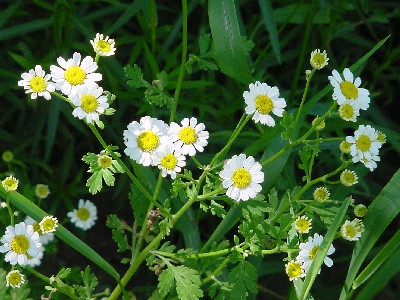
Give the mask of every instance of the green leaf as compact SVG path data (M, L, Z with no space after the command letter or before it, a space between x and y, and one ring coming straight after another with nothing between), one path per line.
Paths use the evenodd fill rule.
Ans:
M253 81L247 62L248 53L246 53L242 37L240 33L237 15L238 13L235 6L234 0L210 0L208 3L208 8L209 20L213 42L213 46L216 60L221 71L227 75L232 77L239 81L247 84Z
M122 221L115 215L109 215L106 223L107 227L111 228L112 230L112 237L114 241L118 244L118 252L122 252L130 248L129 244L128 243L128 239L124 231L126 228L126 224Z
M75 288L79 296L79 299L91 300L93 299L92 295L98 283L97 277L92 273L91 274L91 270L89 266L85 267L85 271L81 271L81 275L83 280L83 286L81 285L74 285Z
M270 0L259 0L258 2L261 9L261 12L263 19L264 24L266 28L269 33L269 37L275 57L276 57L279 64L281 64L281 51L278 34L276 23L275 24L273 13L273 9Z
M242 300L248 299L249 292L256 294L258 289L256 280L257 278L257 271L255 267L250 263L245 261L241 261L229 274L229 282L232 287L231 293L230 291L229 299L244 299Z
M389 224L390 224L400 211L400 205L398 200L398 196L400 193L400 170L398 170L388 183L374 200L368 208L368 211L363 221L364 222L365 230L360 239L356 243L344 285L341 292L340 299L346 299L355 277L368 254L373 246Z
M321 267L321 266L334 239L338 230L342 223L347 211L349 205L351 201L351 198L346 198L343 202L339 211L331 225L328 230L317 252L309 270L304 280L304 284L298 296L299 299L303 300L307 299L308 295Z
M203 293L199 286L200 286L201 282L200 277L197 271L189 268L185 266L174 266L169 263L168 268L163 271L159 277L159 282L158 286L160 290L160 295L166 296L172 289L175 284L179 299L188 300L196 300L203 296Z
M97 171L93 173L87 181L86 186L89 187L89 191L91 194L95 194L100 191L101 191L102 187L102 173L101 171Z
M400 249L400 230L398 230L396 234L391 238L389 242L387 242L383 248L377 253L373 259L353 282L353 289L356 289L373 275L382 265L392 254L396 250Z
M147 88L151 86L143 77L143 74L140 67L135 64L133 67L131 65L127 65L124 69L125 73L129 80L127 82L128 85L134 88L138 88L145 87Z

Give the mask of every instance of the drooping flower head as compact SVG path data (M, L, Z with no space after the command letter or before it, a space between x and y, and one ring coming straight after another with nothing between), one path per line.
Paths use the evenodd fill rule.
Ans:
M55 87L53 82L51 82L51 75L49 74L46 75L45 72L40 65L36 65L34 69L29 70L28 73L23 73L21 76L22 80L18 81L18 86L24 87L26 94L31 94L31 99L36 99L39 95L39 97L43 97L47 100L51 100L51 95L50 93L55 91Z
M315 233L313 237L309 237L305 243L300 243L299 247L300 251L296 259L298 262L302 263L304 269L307 273L309 269L321 244L323 240L323 236L322 236L317 233ZM335 248L331 244L328 250L327 255L324 259L324 264L329 267L333 266L333 261L328 256L335 252ZM319 270L318 274L321 271Z
M41 245L39 238L39 234L32 229L34 228L30 225L26 225L23 221L15 225L15 227L10 225L6 227L5 233L0 240L3 244L0 248L0 253L6 253L4 260L12 265L18 264L21 265L25 265L27 262L27 255L34 257L39 253Z
M262 171L262 166L251 156L247 157L245 154L235 155L226 162L219 176L223 179L222 186L227 189L226 195L231 198L237 201L243 200L244 201L255 197L262 189L261 184L264 180L264 174Z
M322 52L321 53L320 49L317 49L311 52L310 63L313 68L319 70L323 68L328 65L329 57L328 59L327 54L325 50Z
M87 230L91 228L95 223L97 219L97 209L96 207L91 201L87 200L80 199L78 203L78 209L75 209L67 214L67 215L70 219L71 222L75 224L75 226L84 229L82 230Z
M378 135L375 130L369 125L365 126L361 124L355 132L354 131L354 136L347 136L346 141L351 144L350 149L350 153L352 157L352 161L355 163L360 161L367 167L372 171L376 168L376 161L380 161L379 154L379 150L383 144L378 140Z
M259 122L270 127L275 127L275 120L272 118L271 113L279 117L282 117L284 109L286 106L286 102L283 98L279 98L279 89L276 87L271 87L267 84L258 81L249 85L249 91L245 91L243 95L245 102L247 105L245 109L246 114L254 114L252 118L256 123Z
M114 39L111 39L107 36L104 37L103 34L97 33L95 38L92 40L90 40L90 44L91 43L96 54L97 54L101 56L109 56L114 55L116 50L115 45L115 43Z
M96 82L102 80L102 74L93 72L98 69L98 66L91 56L87 56L81 61L81 54L76 52L75 51L72 58L66 60L60 56L57 60L59 66L53 65L50 66L51 74L52 77L57 89L61 91L64 95L68 96L76 93L76 89L81 86L87 84Z
M186 164L186 157L181 153L180 149L174 149L173 145L169 145L163 146L160 150L156 152L155 157L155 163L158 167L158 168L162 170L162 176L165 177L168 175L170 175L172 179L175 179L177 173L181 172L181 170Z
M76 117L80 119L86 119L86 123L91 123L99 120L99 116L104 113L109 106L107 101L107 97L103 93L103 89L95 83L88 83L88 84L77 87L74 94L70 96L71 102L76 106L72 113Z
M203 152L206 145L207 147L209 134L205 129L205 125L202 123L198 123L197 118L191 117L193 118L184 118L181 122L181 126L175 122L171 122L169 132L170 135L174 144L175 149L181 149L182 154L185 155L194 156L196 153L196 151Z
M329 80L334 89L333 95L333 99L340 105L345 104L346 100L350 100L355 102L356 106L363 110L368 109L370 102L369 93L368 89L360 88L361 82L360 77L354 78L353 74L348 68L344 68L343 74L344 80L342 78L337 70L333 70L332 75L328 77Z
M172 144L171 137L167 134L169 127L166 123L160 120L146 116L140 119L140 124L136 121L131 122L123 133L126 149L124 150L125 154L138 163L146 166L155 165L155 153L164 145Z

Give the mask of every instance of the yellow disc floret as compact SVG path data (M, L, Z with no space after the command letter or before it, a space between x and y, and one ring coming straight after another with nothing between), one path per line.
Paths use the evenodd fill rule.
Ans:
M149 152L154 150L158 147L159 143L159 139L158 135L151 131L145 131L141 133L138 138L138 144L139 148L143 151Z
M271 99L271 98L266 95L258 95L255 99L255 104L257 111L258 111L263 114L268 114L272 111L273 107L273 103Z
M103 40L99 40L97 43L97 46L99 50L105 53L107 53L111 50L111 46L107 41Z
M86 73L85 72L81 67L77 66L72 66L65 71L64 77L66 81L70 84L74 86L83 84L86 77Z
M90 215L90 213L88 209L84 208L83 209L82 207L78 209L76 214L79 219L83 221L85 221L89 219Z
M358 90L356 86L352 83L348 81L342 81L340 84L340 88L344 96L348 99L356 99L358 96Z
M189 126L187 127L185 127L180 130L178 136L179 134L179 139L185 144L193 144L197 139L197 135L194 128Z
M31 88L33 92L37 93L42 92L46 90L46 83L44 79L44 78L38 76L34 76L30 81L29 83Z
M251 176L249 171L244 168L239 168L234 172L232 176L233 185L239 188L245 188L250 185L251 180Z
M91 94L86 94L81 97L81 106L82 108L86 113L95 112L98 106L98 102L95 96Z
M16 253L18 254L22 254L26 253L29 248L30 243L27 237L23 235L17 235L12 239L11 244L11 250Z
M356 144L357 148L363 152L364 152L369 150L371 146L371 142L370 138L366 135L362 135L356 140Z
M161 158L161 164L165 169L170 170L174 170L177 164L177 158L171 153L169 153L165 155Z

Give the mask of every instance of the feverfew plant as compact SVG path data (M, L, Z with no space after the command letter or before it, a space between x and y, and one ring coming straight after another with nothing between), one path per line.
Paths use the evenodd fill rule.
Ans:
M320 280L320 275L335 273L337 249L359 242L373 230L367 220L373 206L355 205L351 195L366 180L364 175L377 169L386 135L360 119L373 103L367 80L362 83L356 66L342 68L331 64L345 64L328 57L329 50L308 49L310 69L305 71L303 94L299 100L289 93L289 87L276 82L272 76L260 76L256 69L240 82L231 105L241 111L234 124L215 124L211 107L206 110L210 115L201 113L199 98L185 104L184 90L196 87L203 88L204 82L195 80L195 72L221 72L238 80L239 76L224 65L217 40L218 33L210 20L212 34L203 34L199 40L199 54L195 54L196 49L188 49L187 32L187 8L184 4L183 17L182 61L180 67L170 73L159 69L154 52L155 42L142 41L154 79L137 64L124 67L126 78L113 78L106 63L117 64L118 45L126 43L98 32L83 48L65 50L69 58L58 57L49 69L34 62L34 68L22 73L17 85L23 88L31 100L62 104L63 115L76 127L87 149L81 160L73 163L86 171L76 175L76 181L67 186L57 186L56 182L30 185L29 179L12 172L19 169L14 157L3 153L3 160L7 167L2 174L0 192L7 221L0 242L4 270L0 270L7 288L25 290L37 277L43 281L42 289L48 300L56 293L72 299L144 299L134 280L146 267L158 282L146 297L150 299L249 299L259 293L257 279L268 261L278 261L276 270L294 286L298 299L306 299L315 280ZM62 258L65 253L57 252L57 243L63 243L78 255L83 255L93 264L111 276L116 284L100 283L89 266L62 267L57 274L45 274L45 268L38 271L37 267L46 264L46 256L52 253ZM106 78L123 81L124 86L140 96L140 110L118 111L122 107L129 107L129 103L120 103L117 97L125 92L105 90ZM96 253L97 245L90 244L91 238L103 239L99 231L105 225L116 246L105 242L110 250L119 254L111 257ZM245 58L255 44L241 36L238 40ZM325 82L326 88L318 86L314 80L316 72ZM65 203L52 202L52 198L64 193ZM129 120L114 128L113 123L120 123L122 113ZM262 260L262 268L254 263L254 256ZM180 108L186 105L192 106L191 114ZM331 122L344 129L333 132ZM83 52L92 45L92 53ZM104 291L98 290L99 286L108 286ZM350 218L351 214L364 219Z

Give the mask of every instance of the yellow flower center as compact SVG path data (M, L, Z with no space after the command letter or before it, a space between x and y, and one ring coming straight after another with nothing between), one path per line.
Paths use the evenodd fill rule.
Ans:
M9 285L13 286L17 286L21 283L22 279L22 277L19 271L11 271L8 275L7 277Z
M352 83L348 81L342 81L340 84L340 88L344 96L348 99L356 99L358 96L358 90L356 86Z
M187 127L185 127L180 130L178 135L180 140L185 144L192 144L197 141L197 136L194 128L189 126Z
M299 219L298 221L297 219L296 225L299 231L304 232L308 230L310 225L308 220L303 219Z
M54 231L58 224L51 218L48 218L41 222L41 226L44 230L42 231L46 233L53 231Z
M324 54L320 53L315 53L312 59L315 65L319 67L324 64L325 64L325 58Z
M233 174L232 179L234 186L238 187L239 188L244 188L248 186L250 184L251 180L251 176L249 172L249 171L244 168L238 168Z
M340 144L339 149L340 147L341 152L346 153L350 153L350 149L351 145L350 143L346 141L342 141Z
M271 99L266 95L258 95L255 99L255 104L257 111L258 111L263 114L268 114L272 111L273 107L273 103Z
M98 164L101 168L106 169L110 167L111 167L112 163L112 158L110 156L106 155L103 155L98 158Z
M302 273L302 269L299 263L297 262L291 262L287 267L287 273L290 278L295 278L299 277Z
M386 135L381 132L378 131L377 134L378 134L378 138L377 138L379 142L383 143L382 144L386 143Z
M327 191L325 189L321 188L317 188L314 192L314 199L320 201L322 201L328 199L329 195Z
M90 215L90 213L88 209L82 207L77 210L77 216L80 220L85 221L89 219Z
M81 67L77 66L72 66L65 71L64 77L66 81L70 84L74 86L83 84L85 77L86 79L86 74L84 70Z
M38 222L36 222L32 225L34 230L34 231L40 233L38 234L42 234L41 231L40 226Z
M351 225L347 225L345 228L345 232L346 236L351 237L349 238L354 238L356 234L356 232L355 228Z
M3 180L3 187L8 191L15 191L18 187L18 182L13 178L5 178L7 179Z
M309 258L310 260L314 260L316 254L319 248L319 246L314 246L309 253Z
M138 138L138 145L141 150L148 152L155 150L158 147L159 143L159 137L154 132L150 131L145 131L141 133Z
M343 172L342 176L342 180L345 182L349 184L353 184L356 180L356 178L354 174L350 172Z
M81 106L83 110L87 113L93 112L96 111L96 110L98 106L98 102L95 96L91 94L86 94L81 97Z
M164 155L161 160L161 164L165 169L170 170L174 170L177 164L177 158L171 153L167 153L169 154Z
M47 197L48 196L50 192L48 187L47 185L39 184L37 184L35 192L37 197L42 198L42 199Z
M27 237L23 235L17 235L12 239L11 244L11 250L16 253L18 254L22 254L26 253L29 248L30 243Z
M97 46L99 50L105 53L109 52L111 50L111 46L107 41L103 40L99 40L97 43Z
M344 105L340 107L340 115L345 119L350 119L352 118L354 114L354 110L352 106L353 105L348 104L344 104Z
M362 135L356 140L356 144L357 148L363 152L365 152L369 150L371 146L371 142L370 138L366 135Z
M30 81L30 86L33 92L37 93L42 92L46 90L46 83L44 79L44 78L38 76L34 76Z

